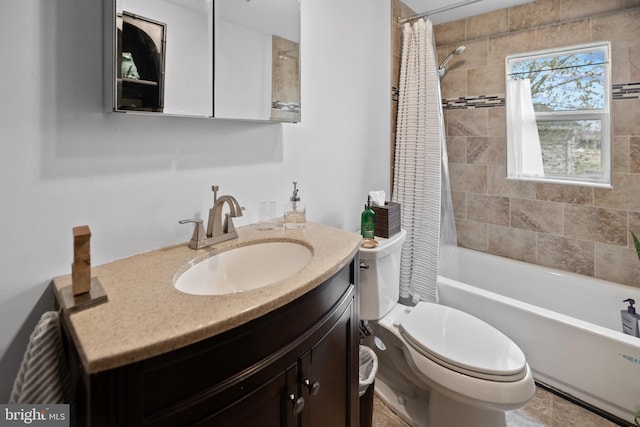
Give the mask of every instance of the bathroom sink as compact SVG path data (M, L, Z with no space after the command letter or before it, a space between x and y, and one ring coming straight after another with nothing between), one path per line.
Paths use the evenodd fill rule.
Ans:
M175 288L182 292L195 295L221 295L247 291L269 285L289 277L304 268L312 258L312 250L300 244L289 242L267 242L237 248L217 254L189 267L186 271L173 280Z

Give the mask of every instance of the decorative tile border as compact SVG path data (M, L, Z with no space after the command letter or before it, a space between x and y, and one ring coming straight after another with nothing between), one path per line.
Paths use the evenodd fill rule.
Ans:
M505 96L482 96L484 95L476 97L461 97L454 99L443 99L442 103L443 109L467 109L474 108L501 107L505 107Z
M640 82L633 83L628 83L614 84L612 87L612 96L614 100L623 99L636 99L640 98Z
M392 86L392 102L398 102L399 100L399 88Z
M464 97L443 99L442 103L443 109L470 109L474 108L503 107L506 105L504 96L479 96L475 97ZM613 100L636 99L640 99L640 82L622 83L612 85L612 94ZM398 100L394 97L396 101Z

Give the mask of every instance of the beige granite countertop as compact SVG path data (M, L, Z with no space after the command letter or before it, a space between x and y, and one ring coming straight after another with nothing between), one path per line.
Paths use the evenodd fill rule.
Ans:
M108 302L68 315L67 322L86 371L95 373L153 357L216 335L245 323L283 306L324 282L348 263L357 252L360 241L360 235L328 226L308 222L306 228L301 230L279 229L264 231L253 225L237 228L239 238L197 251L189 248L186 243L141 254L92 268L92 277L97 277L108 295ZM177 291L173 285L174 276L184 271L190 262L196 262L221 252L241 246L270 241L289 241L301 243L312 249L313 258L302 270L286 279L258 289L234 294L211 296L194 296ZM54 278L56 294L62 288L71 284L71 275Z

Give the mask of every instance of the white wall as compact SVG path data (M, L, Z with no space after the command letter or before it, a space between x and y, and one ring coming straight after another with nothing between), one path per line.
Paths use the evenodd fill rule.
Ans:
M290 125L102 113L102 2L79 0L25 0L17 2L3 2L0 8L0 50L2 57L0 116L0 336L0 402L6 401L28 336L42 311L53 306L49 284L53 276L69 273L72 256L72 226L88 224L92 231L92 263L96 265L189 239L192 228L177 224L178 219L204 215L211 202L210 185L219 184L223 193L234 194L247 209L237 225L256 222L258 201L266 199L286 203L293 179L299 181L300 194L308 208L308 219L352 230L359 228L359 217L368 189L389 189L390 4L388 0L302 0L302 123Z

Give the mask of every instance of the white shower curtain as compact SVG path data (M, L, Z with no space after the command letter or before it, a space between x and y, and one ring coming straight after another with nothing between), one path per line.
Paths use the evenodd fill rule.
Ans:
M437 274L441 217L441 172L447 167L443 164L444 132L441 100L432 25L429 20L420 19L411 24L406 22L403 27L403 41L396 137L393 200L402 204L402 226L407 232L407 238L402 248L400 283L400 300L425 301L437 301Z
M540 141L532 98L530 79L508 79L507 84L507 99L506 106L508 157L508 176L513 178L528 177L544 177L544 172Z

